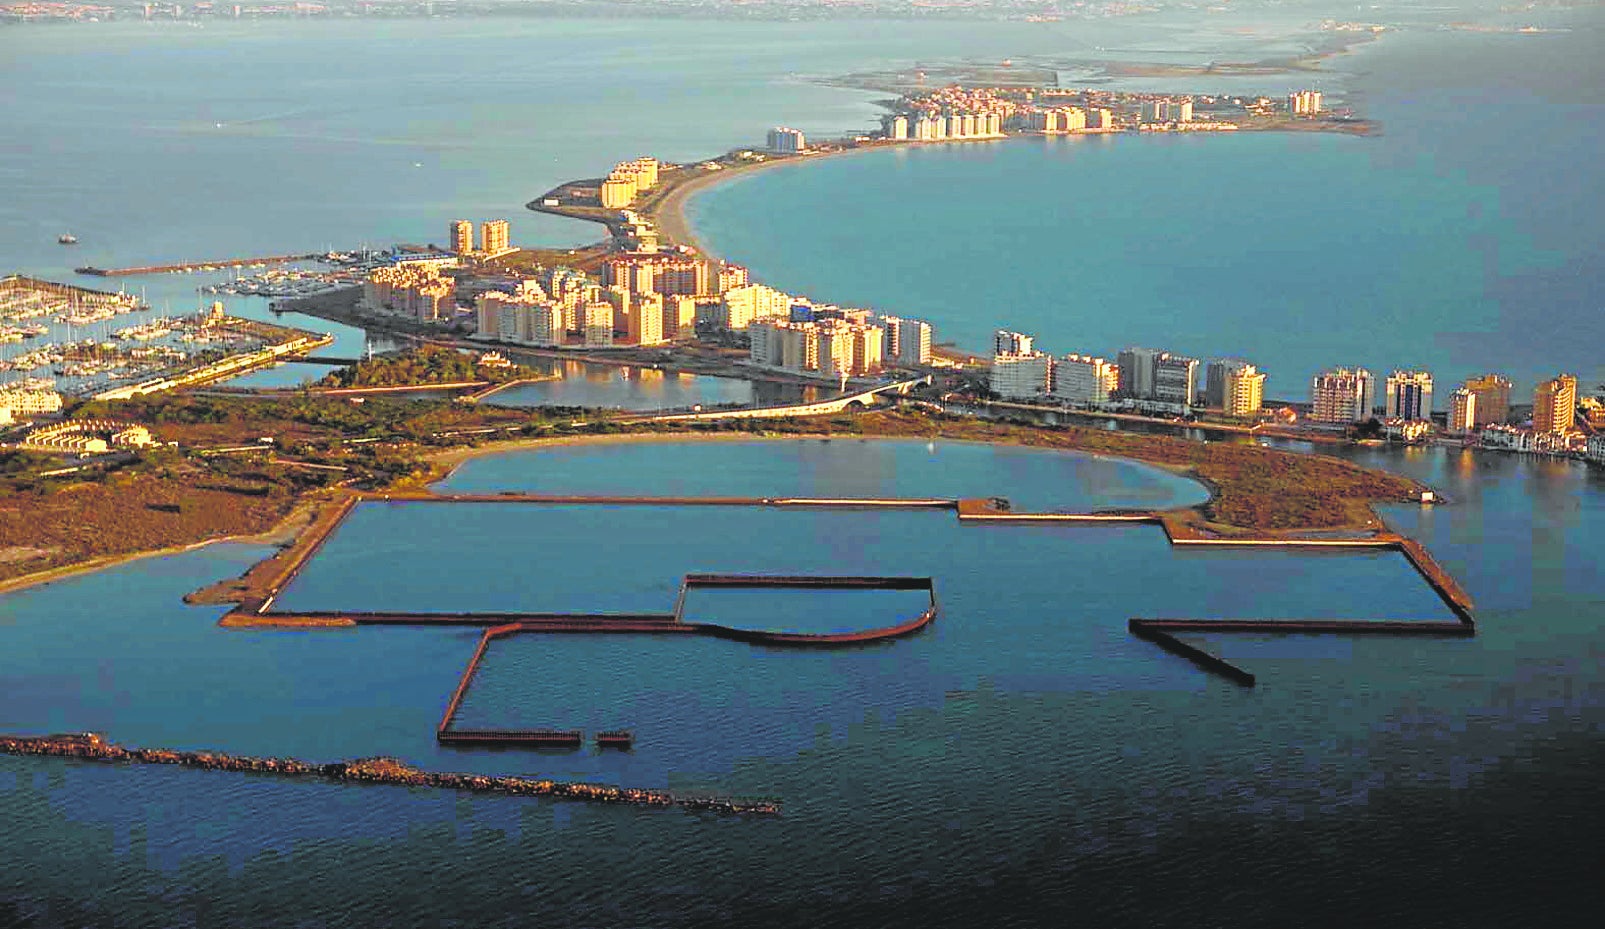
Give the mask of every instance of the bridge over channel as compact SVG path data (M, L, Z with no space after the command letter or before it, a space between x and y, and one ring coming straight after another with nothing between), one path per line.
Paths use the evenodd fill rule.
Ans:
M872 406L880 396L891 394L907 395L914 387L928 385L932 382L931 375L920 378L877 386L860 392L811 403L769 407L685 412L639 417L619 421L626 424L631 423L768 418L817 415L842 412L854 406L865 408Z

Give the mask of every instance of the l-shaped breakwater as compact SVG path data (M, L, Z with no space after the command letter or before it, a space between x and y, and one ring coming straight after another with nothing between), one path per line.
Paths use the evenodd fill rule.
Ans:
M174 765L200 769L320 779L329 781L433 788L482 793L553 798L654 807L671 807L735 814L777 815L781 810L777 801L685 796L657 790L507 776L422 771L394 758L380 757L321 764L289 758L247 756L208 751L179 751L157 748L129 748L117 744L94 732L37 736L0 735L0 754L75 758L105 763Z
M1176 633L1341 634L1455 637L1475 636L1472 599L1419 542L1392 532L1372 532L1353 538L1313 538L1288 535L1211 536L1171 511L1121 511L1082 513L1014 512L1003 499L658 497L517 494L445 494L419 490L387 493L349 493L331 502L289 549L255 567L242 580L221 584L196 596L197 601L237 603L219 622L228 627L305 627L398 624L487 626L487 630L436 733L450 732L452 718L487 644L496 637L520 633L694 633L773 646L843 646L899 637L921 629L935 618L937 605L932 578L853 578L722 575L692 575L684 579L672 612L635 614L314 611L272 612L272 603L359 502L426 503L514 503L540 505L605 505L818 507L856 509L923 508L951 510L962 523L989 525L1118 524L1143 523L1159 526L1176 548L1274 548L1323 551L1390 550L1399 552L1448 607L1455 621L1354 619L1130 618L1131 633L1242 685L1255 686L1254 675L1177 638ZM915 618L886 627L839 634L787 633L684 622L683 607L687 590L697 586L904 586L931 590L930 608Z

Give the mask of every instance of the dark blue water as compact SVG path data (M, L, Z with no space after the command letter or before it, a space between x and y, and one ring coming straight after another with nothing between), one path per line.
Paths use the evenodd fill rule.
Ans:
M1433 452L1363 456L1430 481L1462 502L1439 510L1398 509L1389 518L1426 541L1481 603L1479 638L1469 641L1214 637L1211 645L1260 674L1261 688L1244 692L1128 636L1124 619L1133 614L1443 617L1442 606L1397 556L1174 552L1152 527L966 527L943 511L886 513L515 506L362 506L281 602L306 606L422 604L528 608L666 607L680 572L694 568L917 571L935 576L944 613L924 634L859 651L798 653L698 638L524 636L494 646L463 709L462 722L634 728L634 753L441 752L431 730L477 636L472 630L223 631L211 625L219 610L179 606L181 592L244 568L262 549L232 545L79 578L3 599L3 730L103 729L126 741L332 758L385 752L433 767L529 773L783 797L788 813L779 823L700 822L690 815L277 782L240 776L4 759L0 797L16 838L2 846L8 895L51 907L58 921L161 923L169 907L266 924L356 912L378 920L498 919L510 911L578 922L832 922L945 923L997 912L1019 925L1079 902L1112 923L1275 921L1280 909L1324 896L1334 868L1381 886L1370 911L1397 920L1449 903L1464 924L1506 915L1486 891L1449 899L1434 885L1486 867L1464 849L1485 841L1528 852L1499 866L1521 880L1509 900L1563 891L1562 904L1586 899L1562 882L1598 821L1592 785L1576 776L1600 719L1598 573L1600 483L1581 467ZM614 486L606 466L542 452L523 456L558 487ZM903 454L903 443L831 443L806 480L830 490L830 455ZM1204 882L1237 887L1253 866L1274 877L1275 891L1193 898ZM691 469L707 445L650 445L659 467ZM50 861L100 862L96 894ZM795 486L787 443L772 443L777 491ZM1133 896L1154 869L1173 874L1184 890ZM507 458L468 464L454 481L513 466ZM638 474L634 446L619 446L618 470Z

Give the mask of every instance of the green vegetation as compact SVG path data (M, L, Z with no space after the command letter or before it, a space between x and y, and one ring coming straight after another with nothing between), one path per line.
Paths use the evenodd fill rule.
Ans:
M428 344L394 355L376 357L333 372L318 382L319 387L340 388L395 387L487 381L497 383L540 376L534 370L518 365L490 366L478 364L473 355Z

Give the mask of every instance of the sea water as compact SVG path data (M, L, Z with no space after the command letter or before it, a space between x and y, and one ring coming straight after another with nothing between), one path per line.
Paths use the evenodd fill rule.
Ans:
M1475 640L1197 637L1261 678L1253 692L1220 681L1125 634L1123 617L1139 608L1233 615L1320 607L1330 615L1438 606L1395 557L1174 553L1150 527L965 527L932 514L879 524L930 559L874 550L936 577L944 613L926 633L871 649L811 656L696 638L518 637L495 649L464 710L488 720L637 728L641 747L630 753L441 752L430 733L478 636L474 630L227 631L213 625L222 608L182 606L183 592L244 570L268 549L236 545L136 563L0 598L0 730L102 729L125 742L334 759L387 752L435 768L532 773L782 798L786 815L765 822L170 769L0 758L0 922L53 925L620 924L685 925L1028 925L1076 920L1108 925L1547 924L1597 912L1602 707L1598 552L1605 543L1605 486L1581 464L1439 450L1353 452L1355 460L1429 481L1454 501L1443 509L1388 508L1392 524L1423 541L1479 603ZM113 98L12 149L6 177L51 164L34 151L93 152L101 161L14 187L1 228L24 271L51 268L54 234L99 227L66 205L107 203L116 243L150 242L148 258L280 245L289 227L336 245L382 225L365 177L387 144L411 167L406 130L343 164L337 137L288 184L208 182L225 218L206 226L164 201L194 182L194 164L228 164L194 127L157 145L76 126L116 126L130 100ZM1401 35L1426 68L1389 61L1386 40L1365 52L1365 71L1442 95L1414 119L1466 126L1443 174L1453 181L1526 177L1526 197L1501 196L1491 240L1528 239L1523 261L1562 251L1570 276L1535 263L1501 286L1525 289L1563 331L1585 332L1597 273L1550 238L1591 240L1600 183L1592 159L1558 160L1546 174L1524 169L1565 136L1537 132L1511 147L1474 115L1499 101L1553 115L1546 129L1598 134L1577 94L1598 83L1548 36ZM585 583L541 568L552 556L531 511L491 506L461 528L502 523L512 534L477 547L408 513L342 529L353 570L323 582L322 599L420 572L463 573L441 602L489 596L484 577L521 605ZM703 445L609 459L488 459L453 476L456 486L597 488L718 485ZM143 83L82 76L164 65L170 32L81 33L61 28L0 59L14 76L49 70L31 126L51 127L48 90L82 82L131 97ZM191 31L173 72L263 88L340 58L272 25L243 72L212 29ZM857 493L877 484L916 494L919 482L865 480L862 449L804 458L780 445L731 469L744 486ZM966 490L1051 501L1057 492L979 460L921 469L889 445L881 469L914 468L940 495ZM1029 24L984 28L955 25L949 48L1019 54ZM428 236L458 205L417 193L384 235ZM559 180L650 146L607 125L608 143L550 171ZM916 25L837 31L844 58L894 41L931 42ZM462 35L433 22L362 35L400 73L413 66L390 39ZM676 567L614 563L604 519L594 521L595 574L607 581ZM803 29L793 55L744 58L755 75L775 62L834 63L832 44ZM746 557L769 537L742 549L683 518L642 527ZM485 183L520 189L530 147L517 144ZM1027 271L1005 252L975 255L1002 286ZM802 108L752 107L759 128L781 121L817 126ZM361 548L415 532L396 558L361 560ZM96 196L122 187L155 192L144 210ZM1067 23L1044 32L1060 47L1090 45ZM144 247L120 244L95 263L136 263ZM793 86L766 76L748 89L757 102ZM440 160L473 171L483 155L460 147ZM1153 271L1123 259L1101 270L1131 280ZM1133 189L1166 189L1177 176L1127 177ZM661 38L643 26L595 25L623 37ZM1583 15L1569 22L1575 43L1599 34ZM1491 338L1519 352L1526 323ZM277 220L273 199L308 193ZM392 126L424 117L395 103ZM1432 136L1404 159L1436 158ZM180 243L159 241L178 228L203 231ZM453 55L453 69L498 58Z

